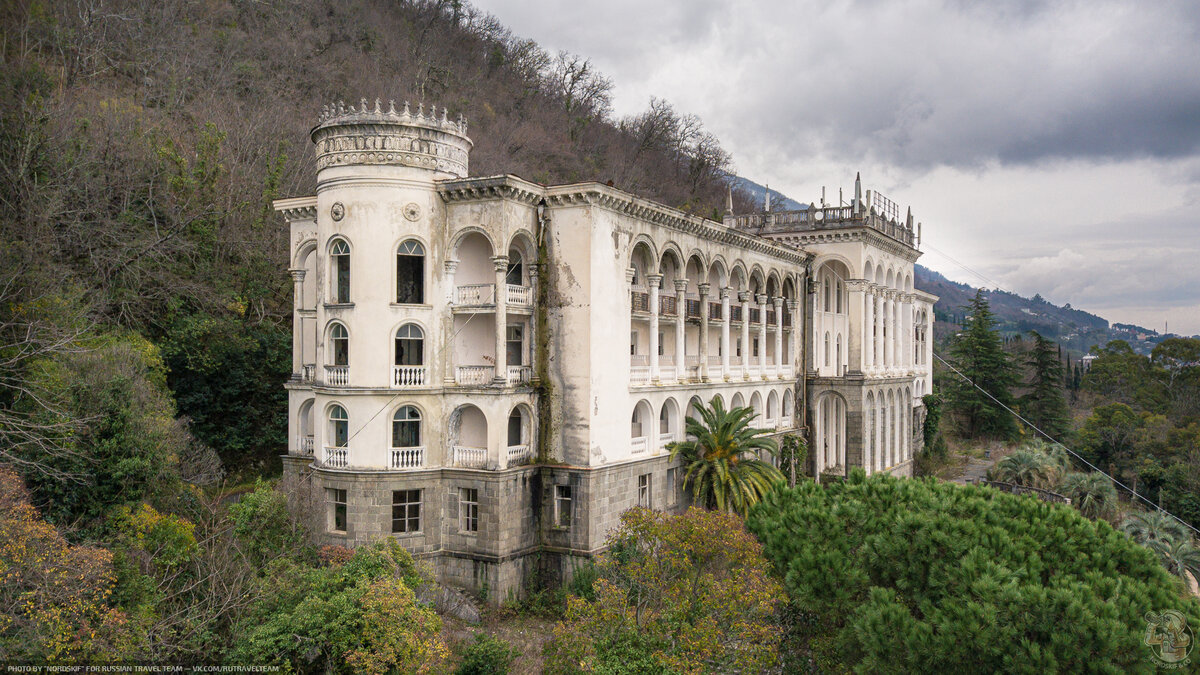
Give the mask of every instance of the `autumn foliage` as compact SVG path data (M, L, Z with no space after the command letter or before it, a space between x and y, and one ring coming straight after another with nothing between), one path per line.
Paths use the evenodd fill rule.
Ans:
M8 468L0 467L0 661L29 660L52 663L112 661L135 656L140 642L138 632L124 613L112 607L110 601L116 581L110 552L103 548L70 545L52 524L47 523L30 503L28 494L19 477Z
M781 585L771 576L769 563L762 557L761 546L743 527L737 516L693 508L680 517L637 508L623 514L620 527L610 535L607 553L599 559L594 602L572 596L569 601L566 619L555 628L555 640L548 649L547 672L622 672L639 673L760 672L774 665L781 636L775 618L783 597Z

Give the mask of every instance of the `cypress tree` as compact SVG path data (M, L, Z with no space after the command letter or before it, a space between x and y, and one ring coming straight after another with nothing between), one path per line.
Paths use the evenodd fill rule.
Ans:
M1068 411L1063 389L1064 371L1061 362L1055 352L1055 344L1035 331L1029 331L1034 339L1034 344L1027 357L1026 363L1031 371L1031 378L1028 383L1029 391L1021 400L1022 415L1038 428L1056 438L1060 438L1069 429L1068 418Z
M1017 434L1016 420L1003 406L1013 407L1014 401L1012 389L1019 382L1016 369L1005 351L1002 339L995 328L995 318L982 291L978 291L965 309L968 313L963 330L951 341L950 350L957 369L984 391L957 377L951 379L947 400L948 408L959 416L963 423L963 431L970 437L1011 438Z

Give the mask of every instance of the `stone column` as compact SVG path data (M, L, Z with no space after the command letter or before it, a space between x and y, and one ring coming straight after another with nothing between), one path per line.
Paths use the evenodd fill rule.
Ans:
M659 372L659 287L663 274L648 274L647 278L649 298L650 322L649 348L650 352L649 357L650 381L656 384L660 382Z
M288 271L293 279L294 289L293 334L293 377L301 377L303 370L303 320L300 311L304 303L303 282L306 275L306 269L292 269Z
M847 281L848 298L847 353L847 372L853 372L862 373L865 369L863 352L865 343L864 336L866 328L866 324L864 320L867 282L864 280L854 279Z
M446 303L452 305L456 299L456 288L454 280L456 271L459 261L457 260L446 260L444 263L446 290Z
M884 323L884 367L890 369L894 364L894 339L895 335L894 318L894 305L892 292L889 290L885 296Z
M497 256L492 259L494 264L495 274L495 368L493 383L498 386L505 386L507 378L507 366L506 343L507 311L506 275L509 260L507 256Z
M904 346L904 371L910 373L915 370L914 363L915 344L914 343L914 307L912 294L905 294L903 303L904 331L902 334L902 338Z
M705 382L709 381L708 365L709 347L708 297L711 286L707 283L699 283L698 287L700 306L699 372L701 381Z
M768 296L765 294L759 294L756 298L760 311L760 322L758 328L759 342L759 353L758 358L760 375L764 380L766 377L766 345L767 323L767 306Z
M873 316L875 331L872 343L873 359L874 368L876 373L880 372L884 364L883 328L884 322L884 308L883 289L876 286L873 304Z
M802 335L802 317L799 312L800 304L797 300L788 300L786 304L789 314L792 319L792 324L789 342L791 347L790 351L791 355L790 370L789 377L795 377L802 365L799 361Z
M725 381L730 381L730 327L731 319L730 296L731 288L726 287L719 289L719 296L721 301L723 322L721 338L722 374Z
M775 333L775 362L777 378L781 378L784 376L783 369L783 359L782 355L783 349L783 297L777 297L772 300L776 318Z
M749 365L752 352L750 342L750 301L752 294L748 291L740 291L738 294L738 299L742 306L742 354L741 358L743 379L748 379L749 375Z
M537 353L538 338L537 327L537 321L532 318L528 324L528 334L529 346L528 351L531 382L538 382L537 370L535 362ZM531 305L537 308L538 270L536 264L529 264L528 271ZM532 433L528 444L534 445Z
M685 378L686 369L685 340L686 291L688 284L687 279L675 279L674 284L676 295L676 316L675 331L676 349L675 358L676 380L682 382Z
M875 317L874 307L875 301L873 285L868 284L864 300L863 341L862 352L865 372L872 372L874 367L874 335L875 327L874 323Z

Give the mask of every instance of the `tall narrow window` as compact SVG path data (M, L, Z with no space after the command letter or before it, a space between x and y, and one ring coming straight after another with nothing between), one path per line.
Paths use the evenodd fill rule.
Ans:
M343 489L326 488L327 518L327 525L329 530L335 532L345 532L347 520L347 491Z
M336 303L350 303L350 250L348 244L343 239L338 239L330 246L331 268L333 280L333 296Z
M348 415L344 408L338 405L333 405L329 411L330 433L330 440L332 440L332 447L342 448L347 447L349 435L348 434Z
M523 445L522 431L523 423L523 416L519 409L514 409L508 418L507 443L509 447L513 447Z
M568 485L555 485L554 512L554 522L557 527L567 528L571 526L572 518L572 488Z
M424 302L424 261L425 251L422 245L416 240L406 240L400 246L397 253L397 287L396 302L404 304L419 304Z
M421 531L421 490L417 489L393 491L392 533L412 533Z
M419 411L414 406L403 406L393 415L392 428L392 448L421 447L421 437L420 430L421 420Z
M840 314L844 312L843 307L843 299L844 291L842 282L838 280L836 287L836 313Z
M331 328L330 333L333 361L332 365L339 366L344 366L348 365L348 332L344 326L339 323L335 323Z
M508 267L506 273L506 283L512 285L524 285L523 280L524 275L523 268L523 263L519 253L514 251L510 251Z
M666 498L668 507L674 507L678 505L679 482L678 479L678 468L673 467L667 469L666 476Z
M668 408L665 404L660 412L659 429L660 434L670 434L670 413Z
M643 436L642 429L642 422L636 409L635 410L631 418L631 438L639 438Z
M824 366L831 366L830 360L831 356L830 334L826 331L824 338Z
M638 475L637 496L637 506L648 509L652 507L651 500L651 474Z
M474 488L460 488L459 493L460 525L460 531L465 532L478 532L478 512L479 508L478 497L478 489Z
M637 331L631 331L630 355L637 355L637 347L638 335Z
M524 324L508 324L506 328L506 352L507 364L511 366L518 366L523 365L524 345Z
M395 365L410 365L415 366L423 364L423 332L420 327L414 324L406 324L397 331L395 341Z

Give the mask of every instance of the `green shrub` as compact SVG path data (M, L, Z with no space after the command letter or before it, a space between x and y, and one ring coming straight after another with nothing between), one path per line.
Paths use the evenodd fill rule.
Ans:
M480 633L476 635L474 641L468 644L463 651L463 661L455 671L455 675L503 675L508 672L514 659L519 655L518 651L502 641L492 636Z

